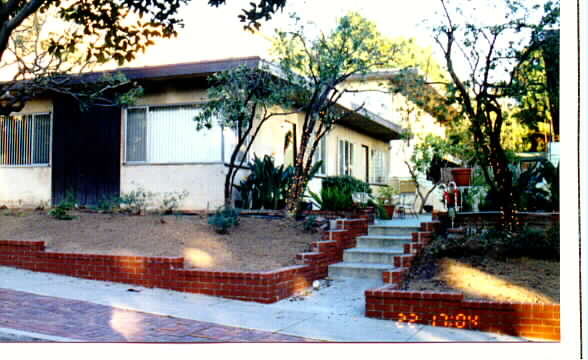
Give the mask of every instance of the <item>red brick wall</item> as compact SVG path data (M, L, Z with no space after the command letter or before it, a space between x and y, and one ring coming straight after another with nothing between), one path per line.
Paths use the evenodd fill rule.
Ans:
M496 211L491 211L487 212L473 212L457 213L455 219L454 223L457 228L462 226L475 228L478 227L482 228L484 227L495 226L503 221L501 212ZM515 225L520 227L527 226L532 229L541 230L547 230L559 223L559 213L518 212L513 215L515 218ZM436 212L433 217L434 220L443 220L449 222L447 212Z
M416 292L395 290L394 284L385 287L366 291L366 316L376 318L400 321L399 326L405 326L414 323L436 326L451 327L494 332L517 336L554 340L560 340L560 305L503 303L499 302L464 300L462 293Z
M322 237L332 241L318 241L313 244L314 252L298 254L296 259L302 264L265 272L231 272L184 269L184 258L101 255L45 252L45 244L41 241L16 241L0 240L0 265L65 275L89 279L118 282L150 287L155 287L175 290L264 303L272 303L295 294L309 287L314 280L324 278L327 274L329 264L341 261L344 248L355 246L355 237L367 233L367 219L353 219L340 222L342 229L324 233Z
M388 285L378 289L373 289L365 291L366 301L366 316L375 318L399 321L398 326L410 326L415 323L428 325L469 329L496 332L510 335L553 340L560 340L560 305L503 303L499 302L464 300L463 293L418 292L397 290L398 286L405 280L414 257L433 239L434 233L439 230L440 223L435 221L421 224L421 231L412 234L412 243L404 245L404 255L395 257L394 262L398 269L383 274L383 279Z
M337 219L341 218L354 219L368 219L370 225L375 222L376 213L376 209L372 207L367 208L355 209L348 211L332 211L312 210L304 211L303 215L307 216L311 215L316 216L320 216L324 217L328 219Z

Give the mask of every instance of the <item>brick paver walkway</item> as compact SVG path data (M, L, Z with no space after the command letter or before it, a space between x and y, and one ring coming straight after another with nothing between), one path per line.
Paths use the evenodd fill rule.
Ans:
M252 342L311 342L315 340L275 333L220 325L212 323L157 315L123 309L81 301L52 297L5 289L0 289L0 327L80 340L88 342Z

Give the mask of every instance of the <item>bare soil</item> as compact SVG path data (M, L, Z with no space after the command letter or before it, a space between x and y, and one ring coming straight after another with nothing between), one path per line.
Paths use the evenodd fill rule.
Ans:
M83 212L70 212L77 218L67 221L59 220L47 215L46 211L33 211L4 209L0 211L0 240L41 240L46 242L47 251L58 252L148 256L184 257L186 268L202 268L220 270L247 271L267 271L294 264L296 254L310 249L311 242L319 239L319 235L302 232L302 224L293 220L240 217L240 224L225 235L217 234L211 226L207 224L207 217L202 215L184 216L160 216L156 215L134 216L123 214L103 214Z
M550 261L525 258L497 260L489 257L473 256L456 259L444 258L438 260L430 259L420 261L412 268L407 280L401 288L409 290L454 291L463 292L466 299L487 300L506 302L555 304L559 303L560 266L559 261Z

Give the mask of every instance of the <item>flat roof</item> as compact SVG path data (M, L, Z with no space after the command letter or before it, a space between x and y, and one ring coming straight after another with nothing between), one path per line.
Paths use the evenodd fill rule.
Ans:
M79 83L92 82L107 74L123 73L129 80L138 81L151 81L156 82L168 80L193 79L199 78L204 79L215 73L232 69L243 65L252 68L258 68L263 65L268 67L272 70L277 71L275 65L257 56L242 57L162 65L138 67L125 67L102 71L90 72L79 75ZM342 120L339 124L383 141L389 141L400 137L401 127L366 109L361 109L359 113ZM353 109L353 104L342 104L337 104L347 110Z

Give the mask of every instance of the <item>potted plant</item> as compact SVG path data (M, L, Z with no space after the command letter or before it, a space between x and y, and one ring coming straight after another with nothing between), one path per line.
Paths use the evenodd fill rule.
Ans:
M392 219L395 208L394 201L394 196L398 194L397 189L389 185L378 188L378 199L380 203L385 209L388 216Z
M451 173L455 182L457 186L469 186L471 178L472 170L471 168L453 168L452 170L451 168Z

